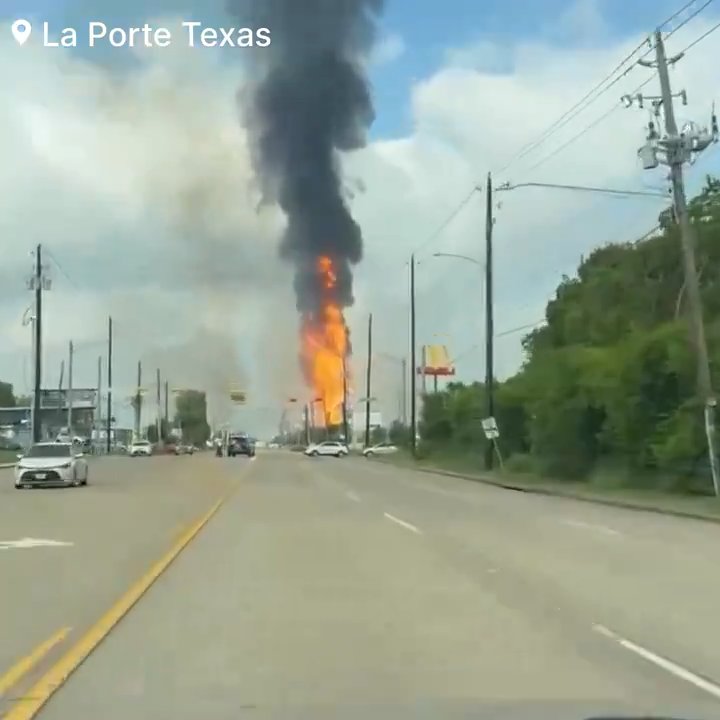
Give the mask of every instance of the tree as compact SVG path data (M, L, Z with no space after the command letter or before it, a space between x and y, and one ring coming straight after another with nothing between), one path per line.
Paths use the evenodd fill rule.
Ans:
M0 381L0 407L16 407L16 399L14 395L12 384Z
M386 442L388 434L387 428L380 427L375 427L371 429L370 437L370 441L371 445L376 445L381 443Z
M176 397L175 426L181 428L184 441L197 446L202 446L210 436L210 429L207 419L207 405L205 393L197 390L183 390Z
M531 466L554 477L578 480L590 478L597 469L607 465L630 482L647 482L684 491L710 491L701 403L696 391L696 356L689 339L680 237L672 213L662 212L657 233L638 241L628 238L600 247L581 260L575 277L564 276L546 307L545 324L522 339L526 358L520 371L495 388L495 415L500 431L500 445L506 458L515 454L532 456ZM486 444L479 421L486 414L484 385L451 383L445 391L425 396L420 423L424 450L473 453ZM720 389L720 180L708 177L704 189L688 206L697 234L697 262L714 387Z

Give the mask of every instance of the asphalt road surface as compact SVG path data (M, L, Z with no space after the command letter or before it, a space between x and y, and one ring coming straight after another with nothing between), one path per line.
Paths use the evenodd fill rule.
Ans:
M266 452L252 461L209 457L115 460L98 463L96 485L86 489L21 493L0 491L0 526L4 535L73 541L73 546L0 550L0 672L63 627L74 628L5 700L8 720L56 720L163 720L253 718L590 718L613 713L720 719L720 525L513 492L357 459L306 458L283 452ZM112 629L112 616L123 612L123 595L178 542L185 547L172 562L161 563L145 584L150 587Z

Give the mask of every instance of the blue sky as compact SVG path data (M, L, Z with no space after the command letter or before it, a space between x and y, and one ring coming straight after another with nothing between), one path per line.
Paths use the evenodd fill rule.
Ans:
M576 0L544 0L524 3L521 14L517 12L518 4L498 0L389 0L381 22L381 34L401 37L405 47L403 54L393 61L375 69L372 76L378 114L373 130L373 137L390 137L406 134L412 123L409 105L410 92L414 82L428 76L443 64L447 49L467 46L482 40L511 44L531 38L553 39L558 42L583 44L588 40L567 17L574 9L576 14L587 15L596 11L603 20L593 41L631 34L643 35L681 6L680 0ZM224 9L224 0L65 0L5 0L0 15L9 18L23 16L35 20L46 20L56 26L80 26L92 18L119 25L136 24L149 17L167 14L177 14L202 20L211 25L228 24ZM103 62L122 62L123 51L112 51L112 56L101 57Z

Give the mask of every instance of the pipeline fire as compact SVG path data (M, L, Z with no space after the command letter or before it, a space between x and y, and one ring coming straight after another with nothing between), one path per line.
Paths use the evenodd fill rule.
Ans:
M316 313L304 313L301 320L301 359L306 382L314 391L313 417L322 417L322 423L317 423L327 427L341 424L343 420L343 404L345 392L349 390L349 382L346 376L350 347L348 330L341 307L334 299L337 279L332 260L326 256L322 256L317 259L316 268L318 283L321 289L320 307Z

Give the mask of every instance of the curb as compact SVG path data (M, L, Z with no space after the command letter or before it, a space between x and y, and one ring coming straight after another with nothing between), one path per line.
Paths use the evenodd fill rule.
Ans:
M720 517L704 513L645 505L641 503L610 498L592 497L567 491L518 484L484 476L472 475L440 469L423 468L410 465L396 465L394 466L426 473L468 480L505 489L539 495L564 498L594 504L620 508L642 512L671 516L688 519L693 519L716 524L720 524ZM377 460L388 465L394 464L387 461Z
M15 467L16 463L8 463L4 464L0 464L0 469L6 469Z

